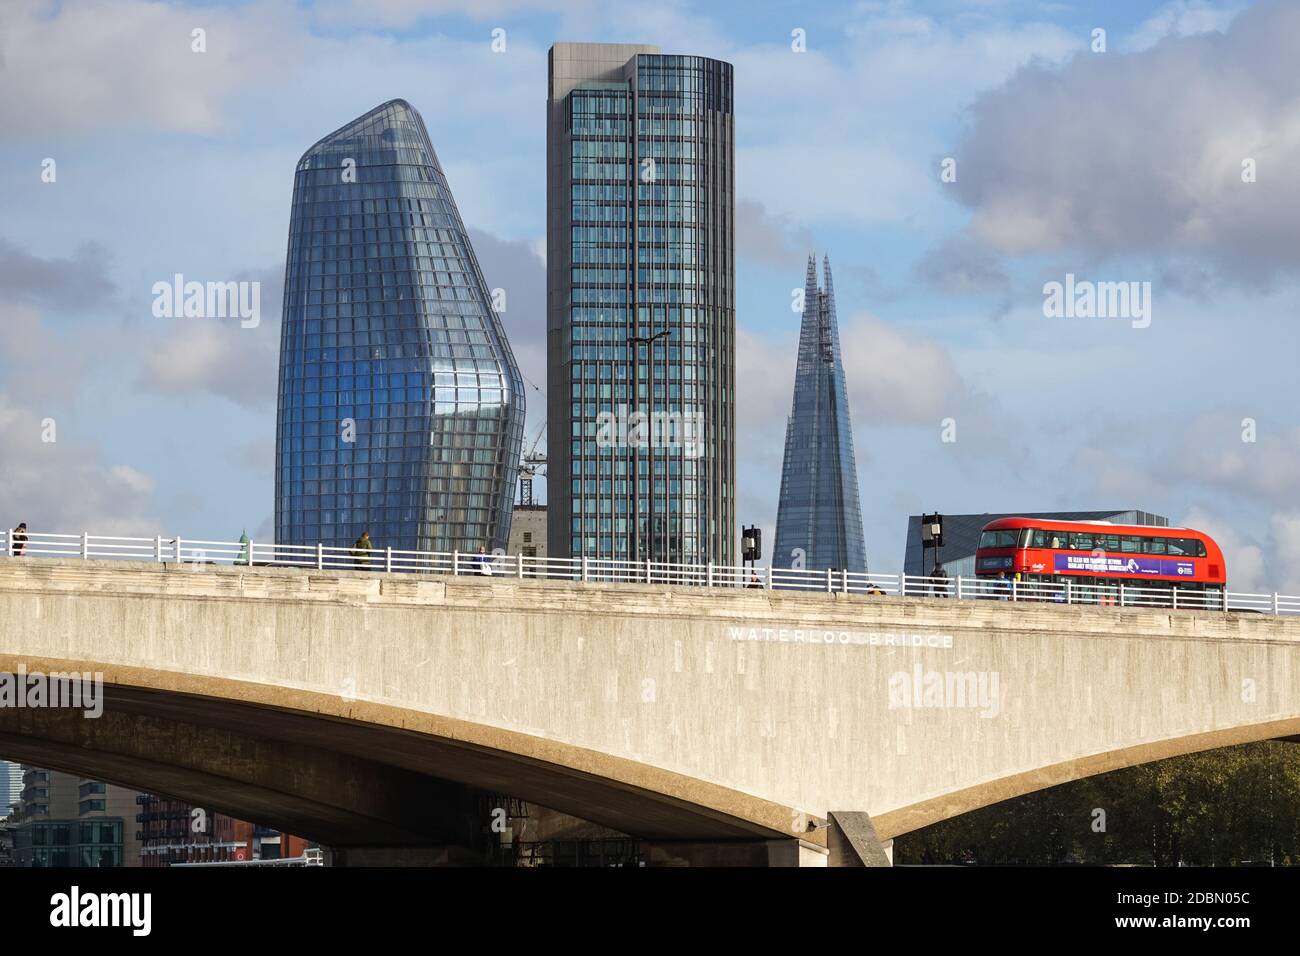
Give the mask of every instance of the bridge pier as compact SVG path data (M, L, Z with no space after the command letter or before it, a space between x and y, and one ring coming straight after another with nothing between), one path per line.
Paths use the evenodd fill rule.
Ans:
M885 867L893 865L892 855L893 841L880 842L869 813L854 811L833 811L828 814L827 831L828 866L837 867Z
M687 866L706 867L814 867L827 865L827 851L813 843L793 838L770 840L700 841L666 841L642 842L646 866L683 867Z

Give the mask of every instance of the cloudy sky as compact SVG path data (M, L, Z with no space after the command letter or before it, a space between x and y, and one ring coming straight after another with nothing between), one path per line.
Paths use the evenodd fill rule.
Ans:
M790 308L808 253L829 254L834 269L870 563L879 572L901 565L907 513L1143 508L1214 533L1226 548L1234 589L1300 591L1300 442L1296 374L1300 296L1300 4L1287 0L891 0L845 3L564 0L176 0L5 0L0 6L0 431L0 526L26 519L34 529L221 537L270 534L279 304L295 160L318 138L384 100L403 96L422 112L491 285L507 289L506 327L528 380L544 387L544 138L547 48L556 40L644 42L733 62L736 80L740 521L773 528L799 318ZM261 281L263 322L154 318L151 287L177 273L202 281ZM1076 281L1150 283L1150 320L1044 316L1044 283ZM543 427L543 393L530 389L529 440ZM193 51L193 30L204 30L206 51Z

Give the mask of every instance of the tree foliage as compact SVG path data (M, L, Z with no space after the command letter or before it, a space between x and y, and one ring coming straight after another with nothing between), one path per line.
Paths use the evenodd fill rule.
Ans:
M1032 793L977 810L898 838L893 848L896 864L1054 864L1223 865L1300 863L1300 744L1266 741L1187 755L1120 770Z

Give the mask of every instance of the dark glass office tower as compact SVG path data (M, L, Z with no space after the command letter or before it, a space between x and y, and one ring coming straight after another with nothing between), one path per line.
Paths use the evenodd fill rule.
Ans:
M733 563L734 495L734 138L731 64L701 57L661 55L654 46L559 43L550 48L548 127L548 545L550 555L704 563Z
M867 570L849 405L841 356L829 259L824 260L824 290L818 288L815 257L809 256L792 409L788 422L772 566L786 568L799 566L801 550L803 568Z
M521 379L461 219L421 117L407 102L393 99L320 140L303 155L296 170L286 269L278 397L275 521L278 543L350 547L364 529L378 548L473 551L506 546L525 413Z

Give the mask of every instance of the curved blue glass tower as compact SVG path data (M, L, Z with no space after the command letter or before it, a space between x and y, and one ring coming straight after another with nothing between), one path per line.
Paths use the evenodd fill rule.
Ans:
M809 256L792 409L787 428L777 524L772 564L784 568L866 570L866 557L849 408L839 340L829 259L824 260L825 290L818 289L815 258Z
M521 378L444 175L419 113L404 101L392 99L323 138L302 156L296 170L286 267L278 391L275 523L278 543L348 547L366 530L377 548L474 551L506 546L525 415Z

